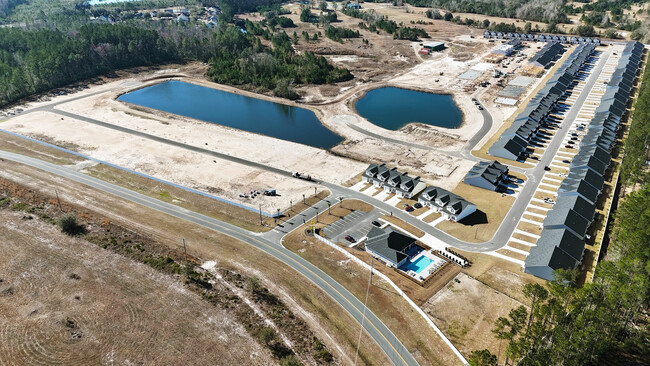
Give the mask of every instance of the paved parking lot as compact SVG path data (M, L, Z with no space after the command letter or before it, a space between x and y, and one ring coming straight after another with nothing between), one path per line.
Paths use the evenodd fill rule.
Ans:
M350 235L357 241L358 241L365 236L372 226L372 222L382 216L381 212L375 208L374 210L368 213L362 211L356 210L349 214L328 225L322 229L328 239L334 242L340 242L349 245L353 244L345 239L345 235Z

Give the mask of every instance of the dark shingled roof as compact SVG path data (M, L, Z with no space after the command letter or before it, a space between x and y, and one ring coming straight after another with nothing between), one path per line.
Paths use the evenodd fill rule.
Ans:
M403 252L417 240L398 232L389 227L383 229L373 226L367 235L367 240L365 244L366 248L370 248L371 250L396 263L400 262L408 256Z

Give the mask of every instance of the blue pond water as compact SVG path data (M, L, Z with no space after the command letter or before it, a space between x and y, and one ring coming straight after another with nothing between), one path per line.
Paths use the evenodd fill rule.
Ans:
M357 101L356 109L359 114L374 124L389 130L397 130L409 123L415 122L448 128L458 128L462 122L462 113L454 101L452 95L428 93L392 87L385 87L368 91L365 96Z
M117 98L121 101L222 125L324 149L330 148L341 142L343 138L324 127L312 111L305 109L271 102L193 84L172 80L134 91Z
M411 270L419 274L422 270L429 266L433 261L427 257L423 255L417 259L413 262L408 262L404 264L402 269L405 271Z

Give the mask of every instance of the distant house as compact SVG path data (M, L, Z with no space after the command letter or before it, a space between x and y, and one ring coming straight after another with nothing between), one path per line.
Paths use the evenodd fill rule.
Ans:
M150 13L151 17L156 17L158 16L158 12L154 10L155 11L153 11Z
M361 9L361 5L358 3L352 3L352 2L345 5L349 8L356 9Z
M383 164L380 165L372 164L362 173L362 181L372 184L377 187L382 188L385 192L393 193L402 198L410 198L416 195L426 187L425 183L421 181L419 177L413 178L406 173L401 173L395 168L389 169Z
M186 15L182 14L178 16L176 20L179 22L188 22L190 20L188 16Z
M409 237L394 230L390 227L380 228L373 226L367 235L367 239L365 243L365 247L367 252L387 265L394 267L398 267L404 263L409 259L409 250L416 245L416 239Z
M423 47L426 49L428 49L431 51L439 51L444 50L445 46L443 42L435 41L430 41L432 42L427 42L423 43Z
M509 182L509 177L508 175L509 171L508 167L496 161L489 162L481 161L474 166L467 174L463 180L464 183L474 186L494 191L501 191L505 189L505 185Z
M457 195L448 191L438 187L430 186L423 191L418 200L418 202L424 206L434 209L437 212L441 213L445 219L457 222L463 219L476 211L477 207L472 203Z
M218 23L214 21L210 20L210 21L206 23L206 25L208 28L213 29L217 27L218 25Z

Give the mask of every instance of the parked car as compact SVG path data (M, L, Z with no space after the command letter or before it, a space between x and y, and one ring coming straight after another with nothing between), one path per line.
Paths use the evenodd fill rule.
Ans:
M571 145L565 145L565 148L569 149L573 149L574 147Z
M547 197L543 199L544 202L548 204L554 204L555 202L554 200Z
M569 160L564 159L566 160L562 160L562 163L570 164L572 162Z
M544 168L545 171L549 171L552 169L550 167L546 166Z
M345 239L348 241L352 243L355 243L356 241L352 236L348 235L347 236L346 234Z
M414 205L414 208L417 209L422 208L422 204L418 202L419 203L415 203Z
M404 209L405 211L409 212L413 211L413 207L409 205L406 205Z
M382 226L380 222L376 221L372 221L372 225L379 227L380 227Z
M570 139L571 141L575 141L579 138L575 137L571 137Z
M478 105L478 109L481 110L483 110L483 107L480 105Z

